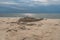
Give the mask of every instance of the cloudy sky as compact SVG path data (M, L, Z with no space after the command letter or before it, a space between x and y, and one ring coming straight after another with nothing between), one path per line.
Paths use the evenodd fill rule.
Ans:
M60 13L60 0L0 0L0 13Z

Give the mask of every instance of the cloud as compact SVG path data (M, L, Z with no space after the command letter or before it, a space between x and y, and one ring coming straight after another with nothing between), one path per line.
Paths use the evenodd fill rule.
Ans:
M8 2L0 2L0 4L17 4L19 3Z
M48 0L34 0L32 1L37 1L42 2L45 3L43 2L48 2Z
M35 4L42 5L56 5L60 4L60 0L34 0L33 1L37 3Z
M16 0L0 0L0 4L12 4L10 5L14 4L12 5L19 4L14 1Z
M0 4L9 4L20 5L20 4L23 5L33 6L34 5L49 5L56 4L60 4L60 0L0 0Z
M0 4L17 4L19 3L9 2L0 2Z
M27 6L30 7L34 7L44 5L45 6L52 5L56 5L60 4L60 0L0 0L0 4L2 4L13 7L14 8L19 7L17 8L19 8ZM16 6L17 7L15 7L15 6Z

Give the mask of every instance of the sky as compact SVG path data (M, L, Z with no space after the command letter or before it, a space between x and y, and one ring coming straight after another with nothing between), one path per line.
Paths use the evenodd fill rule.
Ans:
M60 13L60 0L0 0L0 13Z

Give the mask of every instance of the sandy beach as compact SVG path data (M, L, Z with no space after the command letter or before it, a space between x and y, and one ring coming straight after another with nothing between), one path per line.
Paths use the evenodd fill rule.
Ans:
M16 23L19 18L11 18L13 17L9 18L5 17L6 18L2 17L0 19L0 40L60 40L60 19L45 19L40 21L32 22L28 22L27 24L23 24L22 22L22 24L18 24Z

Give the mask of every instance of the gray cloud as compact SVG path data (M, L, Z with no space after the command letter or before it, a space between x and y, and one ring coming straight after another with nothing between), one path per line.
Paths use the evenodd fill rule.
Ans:
M47 12L48 11L49 12L49 11L52 11L53 12L53 9L54 11L59 12L59 9L60 7L58 6L57 5L60 5L60 0L0 0L0 6L3 6L5 9L2 8L3 9L2 11L4 10L5 11L5 9L7 9L8 8L10 11L9 12L11 12L11 9L13 13L13 10L12 9L16 10L18 12L17 10L19 10L19 12L43 12L44 11L44 12L46 11ZM56 6L51 6L51 5L56 5ZM56 7L56 10L55 10ZM0 10L1 13L1 10ZM6 8L5 7L6 7ZM9 8L10 8L10 9ZM7 10L6 11L7 11ZM39 11L40 10L40 11ZM14 12L15 12L15 11Z
M47 5L52 4L60 4L60 0L0 0L0 4L28 4L32 5L33 3L33 5L37 4L38 5L43 4L41 5L45 5L49 4Z

